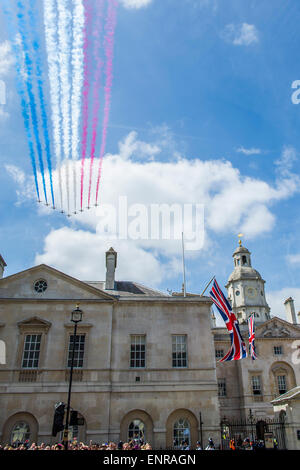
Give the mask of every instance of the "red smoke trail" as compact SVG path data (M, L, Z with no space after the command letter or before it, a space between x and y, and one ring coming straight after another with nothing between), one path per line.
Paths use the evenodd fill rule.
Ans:
M84 167L86 154L87 144L88 131L89 101L90 79L89 74L90 72L88 50L89 43L88 39L89 35L89 29L91 18L91 8L88 0L84 1L85 18L84 39L84 43L83 47L84 51L84 72L83 95L83 131L82 140L81 163L81 211L83 204L83 193L84 171Z
M88 207L90 207L91 186L92 182L92 176L93 166L95 155L99 114L100 105L99 94L101 82L101 78L103 62L100 55L101 47L101 41L102 23L104 4L104 0L100 0L98 5L96 9L96 15L97 15L93 33L94 41L94 58L96 66L95 78L93 92L93 106L92 129L91 156L90 165L89 181L88 202Z
M112 72L113 68L113 57L114 37L116 21L117 0L109 0L107 18L105 28L106 33L104 40L104 45L106 60L106 67L105 69L106 81L104 89L104 113L102 131L102 141L100 150L99 161L99 165L97 182L96 191L96 204L97 206L98 198L99 186L101 174L103 157L105 150L107 134L107 128L108 124L110 107L111 99L111 92L113 76Z

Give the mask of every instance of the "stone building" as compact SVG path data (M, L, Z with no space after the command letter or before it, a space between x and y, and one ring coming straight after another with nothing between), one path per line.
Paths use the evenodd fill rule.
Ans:
M78 412L84 424L71 427L70 433L81 440L99 442L126 440L137 435L157 448L176 445L187 439L193 447L202 434L204 441L211 437L218 441L220 421L215 359L210 315L212 302L208 297L194 296L170 296L136 283L116 280L117 253L111 248L106 254L106 281L82 282L46 265L40 265L3 278L5 262L0 256L0 338L6 344L6 363L0 365L0 439L2 443L26 439L46 443L55 441L61 437L51 437L54 408L55 403L67 401L70 361L74 327L70 320L72 311L78 302L83 313L83 321L79 323L76 338L74 371L71 406ZM200 424L200 412L203 420L203 430Z
M248 340L248 328L247 321L252 312L255 317L255 344L258 358L254 361L249 356L244 360L219 363L219 359L225 355L229 348L228 335L226 328L216 327L214 316L212 329L214 337L221 419L246 419L251 411L254 417L263 419L274 417L274 410L271 401L281 395L300 384L300 373L299 360L297 356L300 344L300 326L297 322L293 299L289 298L285 301L286 315L286 320L270 315L270 310L265 297L264 281L259 272L252 267L251 254L240 242L238 248L233 252L234 269L229 278L226 287L233 311L239 321L241 333L247 345Z
M62 436L51 437L54 408L55 403L67 402L70 362L73 340L73 324L70 320L72 311L78 302L83 313L83 321L79 323L76 338L74 371L71 406L77 411L84 425L70 427L70 435L84 441L105 442L109 440L125 441L136 435L150 442L156 448L176 446L186 439L193 447L199 438L205 443L209 437L220 443L220 420L246 419L250 411L255 418L262 421L276 415L277 410L283 411L290 426L287 433L290 448L295 448L300 425L293 413L293 405L299 401L300 369L299 365L300 327L297 321L292 298L285 300L286 320L271 315L265 296L265 283L258 271L252 267L251 253L240 244L233 254L234 268L226 286L229 300L239 321L242 334L246 343L248 339L247 319L251 313L255 314L257 359L246 358L240 361L219 362L230 347L226 328L216 327L211 298L194 294L175 293L168 295L135 282L116 280L117 254L112 248L106 253L106 281L81 282L45 264L3 278L6 263L0 255L0 343L6 346L6 361L0 361L0 443L26 439L39 442L54 442ZM290 390L297 390L297 394L288 395Z

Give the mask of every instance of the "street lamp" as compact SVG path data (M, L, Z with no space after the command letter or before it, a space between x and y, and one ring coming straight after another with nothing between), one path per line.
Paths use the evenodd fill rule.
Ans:
M83 312L79 308L79 304L77 304L76 309L72 311L71 316L71 320L74 324L73 341L72 356L71 361L70 374L69 383L68 400L67 407L66 422L63 440L64 438L64 446L65 450L68 450L68 435L69 421L70 409L71 393L72 381L74 361L75 346L76 340L77 327L78 323L82 321Z
M254 435L253 430L254 418L251 407L249 410L249 418L251 426L252 442L253 444L254 440Z

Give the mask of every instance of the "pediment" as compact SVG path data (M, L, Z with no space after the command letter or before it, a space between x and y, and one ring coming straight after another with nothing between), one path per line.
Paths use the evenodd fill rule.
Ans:
M34 316L19 322L18 321L18 326L21 330L24 329L35 329L44 330L48 331L48 330L51 326L51 322L45 320L41 318Z
M1 279L0 280L0 299L34 299L38 300L45 299L54 299L77 300L84 299L114 301L114 297L101 290L53 268L43 264ZM45 281L44 288L41 282L41 289L36 290L36 283L40 281Z
M268 338L287 338L296 336L300 334L300 328L296 327L282 319L277 317L273 317L272 319L257 327L256 334L257 337Z

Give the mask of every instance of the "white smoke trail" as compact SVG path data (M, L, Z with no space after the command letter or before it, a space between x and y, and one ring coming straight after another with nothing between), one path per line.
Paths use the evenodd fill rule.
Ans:
M76 201L77 197L76 188L77 179L76 170L78 157L79 135L79 127L81 111L81 91L83 83L84 65L84 55L83 51L84 33L84 8L82 0L74 0L73 17L73 34L72 57L72 89L72 100L71 104L72 108L72 149L73 171L74 210L76 213Z
M70 65L69 61L71 52L71 24L72 16L70 11L68 8L68 0L57 0L58 18L58 27L59 49L59 64L60 68L59 72L61 99L61 106L62 126L64 159L66 159L66 180L67 202L68 214L70 211L70 201L69 178L69 168L70 148L71 120L71 105L70 107L71 95Z
M44 0L44 16L45 36L47 53L49 81L50 85L50 96L52 113L53 135L56 160L58 177L61 208L63 208L62 182L61 171L61 155L62 151L61 146L61 126L60 103L59 97L60 95L60 84L58 78L59 74L58 53L57 28L56 1L54 0Z

